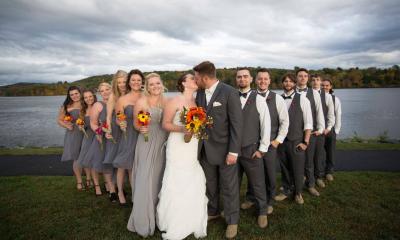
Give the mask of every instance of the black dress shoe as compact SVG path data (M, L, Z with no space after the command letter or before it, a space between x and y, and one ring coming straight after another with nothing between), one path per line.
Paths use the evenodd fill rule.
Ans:
M118 195L114 192L109 194L109 198L111 202L117 202L118 198Z

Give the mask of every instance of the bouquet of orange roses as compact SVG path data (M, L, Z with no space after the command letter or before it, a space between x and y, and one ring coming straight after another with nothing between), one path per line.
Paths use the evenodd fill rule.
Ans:
M74 120L72 116L68 113L64 116L63 121L65 124L72 124L73 120ZM67 128L69 129L68 126Z
M86 138L88 138L88 136L86 132L84 127L85 123L84 119L80 118L78 118L75 123L76 123L77 127L78 125L79 130L83 132Z
M137 116L137 121L139 126L147 126L149 125L151 120L151 116L149 112L145 111L139 111L138 115ZM143 133L145 142L149 141L148 140L148 133Z
M126 129L127 125L127 120L126 122L127 116L122 112L118 112L116 115L117 118L119 122L120 127L124 134L125 140L127 137Z
M191 135L185 135L184 139L186 143L190 142L190 141L193 134L196 138L201 139L208 139L208 136L206 132L206 128L210 128L213 124L213 120L211 116L207 116L206 111L201 107L192 107L188 109L185 106L181 112L180 118L181 122L185 127L191 134Z

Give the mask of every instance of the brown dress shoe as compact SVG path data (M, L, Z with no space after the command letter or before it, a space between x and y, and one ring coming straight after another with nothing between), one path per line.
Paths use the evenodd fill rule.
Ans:
M237 236L237 232L238 226L237 224L230 224L232 225L228 225L226 231L226 238L231 239L236 237Z
M327 174L326 177L327 181L333 181L334 179L332 174Z
M268 206L267 209L267 213L268 215L272 214L273 210L274 210L272 206Z
M278 194L280 195L275 196L274 200L275 198L275 201L282 201L286 199L287 197L288 196L282 193Z
M260 215L259 217L258 215L258 219L257 221L260 228L266 228L268 226L268 222L267 215Z
M320 196L320 193L314 188L316 187L310 187L312 188L308 188L309 193L314 196L318 196L316 197Z
M250 201L246 201L241 204L241 209L244 210L250 209L254 204L255 203Z
M216 219L220 217L220 215L209 215L208 217L208 221L210 221Z
M317 179L316 183L318 187L322 188L326 188L324 187L326 186L323 180L321 179Z
M304 204L304 200L301 194L297 194L296 196L295 194L295 199L296 203L300 204Z

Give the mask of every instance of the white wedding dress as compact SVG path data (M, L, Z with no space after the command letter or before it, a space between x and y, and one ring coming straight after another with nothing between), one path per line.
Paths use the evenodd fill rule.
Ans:
M196 238L205 237L207 234L207 206L208 200L206 196L206 179L202 168L197 160L198 140L193 137L189 143L185 143L183 133L171 132L167 141L166 154L166 165L162 183L162 187L159 196L159 202L157 208L157 221L158 227L163 233L162 235L163 239L174 240L183 239L193 233ZM174 124L182 126L180 122L180 110L175 115L174 120Z

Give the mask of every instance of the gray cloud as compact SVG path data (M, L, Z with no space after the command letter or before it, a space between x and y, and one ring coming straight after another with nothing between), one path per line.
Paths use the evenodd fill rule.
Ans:
M98 74L111 73L118 69L140 68L146 71L157 70L184 70L205 59L213 60L219 67L250 66L257 66L291 68L295 66L303 66L312 68L331 67L373 66L384 67L400 63L400 5L397 0L375 1L370 0L342 1L338 0L318 1L237 1L127 1L119 0L115 1L95 0L78 2L74 1L7 0L0 2L0 85L22 81L48 82L65 81L73 81L83 77Z

